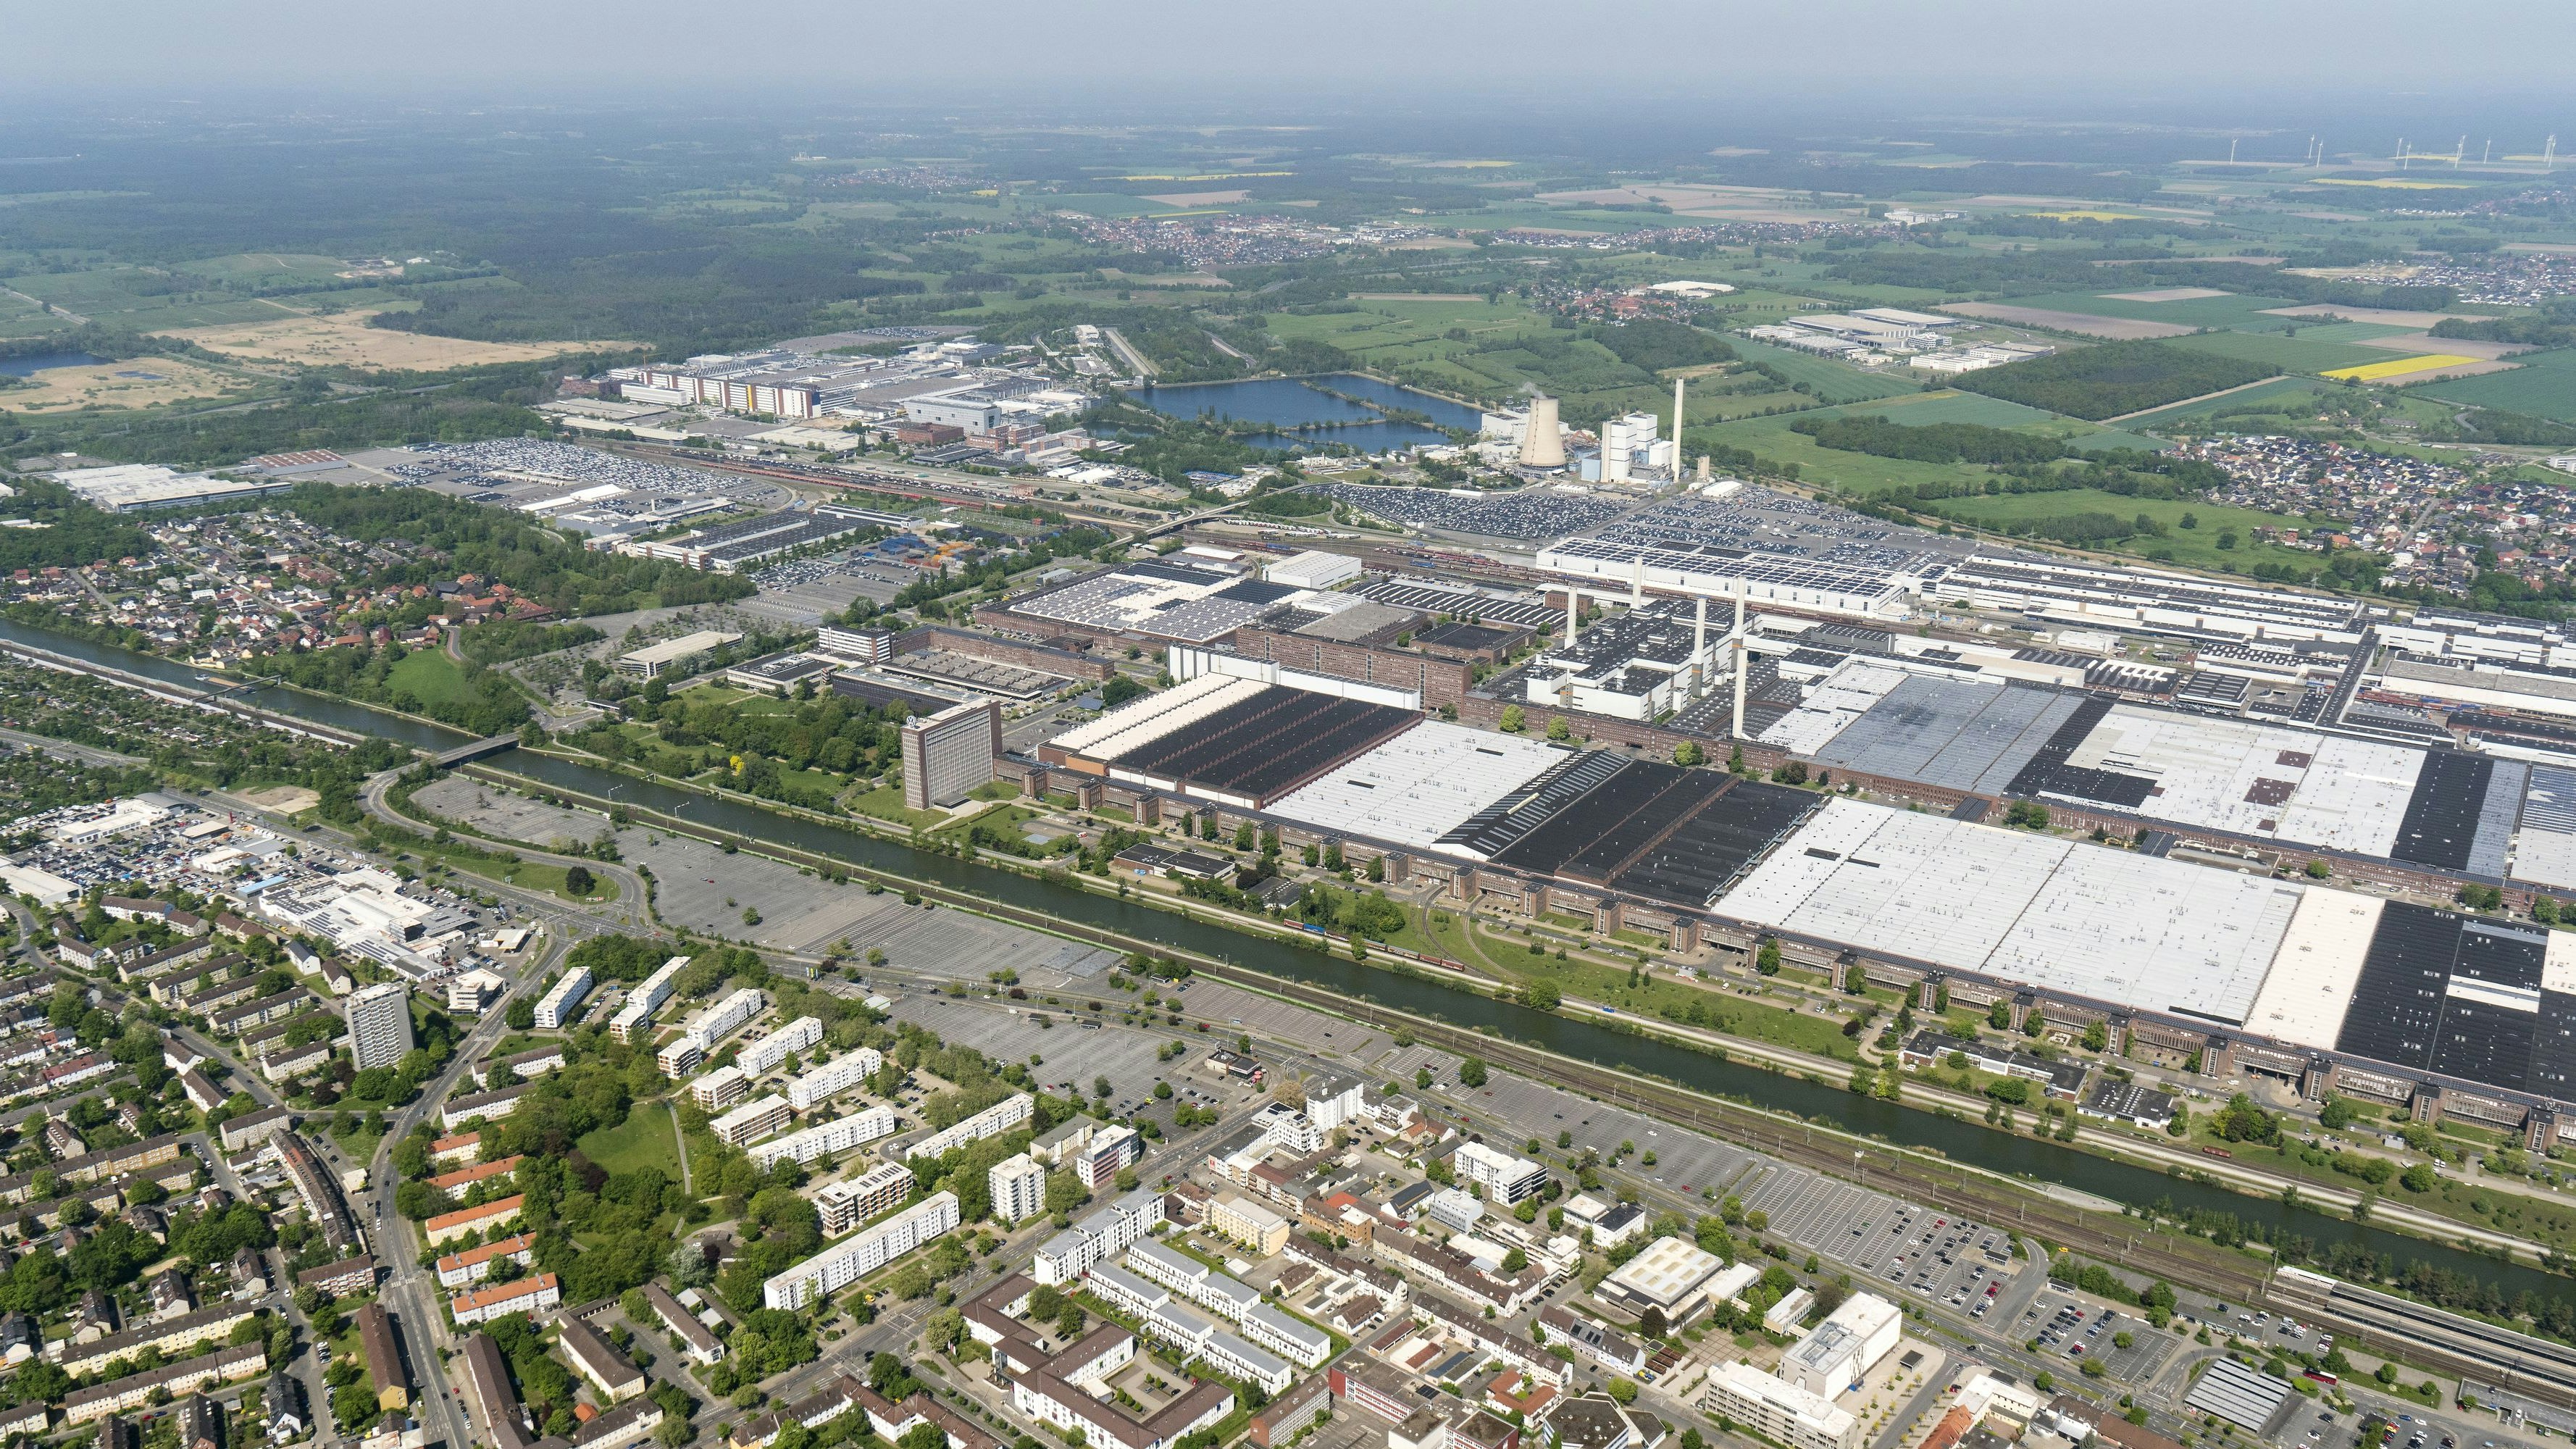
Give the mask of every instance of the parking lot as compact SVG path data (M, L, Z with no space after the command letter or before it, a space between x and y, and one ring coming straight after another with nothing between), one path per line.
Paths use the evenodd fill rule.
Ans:
M2013 1337L2039 1340L2043 1355L2065 1358L2079 1367L2083 1359L2101 1361L2107 1377L2126 1383L2150 1382L2177 1350L2178 1341L2169 1333L2155 1330L2136 1314L2086 1301L2061 1289L2048 1289L2041 1292L2010 1331ZM2125 1333L2132 1341L2127 1348L2120 1347L2117 1341Z

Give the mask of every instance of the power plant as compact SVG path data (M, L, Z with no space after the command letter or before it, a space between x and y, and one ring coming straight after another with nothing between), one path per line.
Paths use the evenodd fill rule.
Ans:
M1548 396L1533 396L1530 401L1518 461L1522 467L1537 469L1555 469L1565 467L1566 460L1561 433L1558 399Z

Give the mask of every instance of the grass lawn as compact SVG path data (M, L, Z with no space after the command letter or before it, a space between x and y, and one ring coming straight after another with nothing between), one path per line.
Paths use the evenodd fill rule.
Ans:
M673 1117L664 1102L639 1102L630 1109L627 1120L617 1126L598 1129L580 1138L574 1146L591 1161L612 1174L632 1172L648 1166L661 1169L674 1184L681 1178L677 1132Z
M1973 463L1937 463L1879 457L1871 454L1823 448L1806 435L1792 431L1789 424L1808 414L1748 418L1706 428L1690 427L1687 435L1694 446L1720 445L1744 449L1778 464L1795 464L1801 481L1829 483L1849 491L1873 495L1901 486L1981 484L1993 474L1986 465ZM1856 413L1872 412L1886 404L1871 404L1849 409Z
M393 666L387 676L388 692L407 691L426 705L443 703L471 704L475 696L465 680L463 667L440 647L432 647L413 651Z
M594 873L592 893L588 897L576 896L567 891L564 885L567 867L543 861L524 860L516 864L459 854L437 856L440 860L458 872L471 874L526 890L551 893L567 901L591 900L614 901L620 893L617 883L606 875ZM420 853L436 855L436 846L423 846Z
M849 808L861 814L916 828L935 828L947 823L950 817L941 812L914 810L904 804L903 792L899 786L884 786L852 797L846 802Z
M2128 520L2142 513L2167 527L2167 534L2160 538L2137 537L2117 546L2120 551L2141 553L2148 549L2171 549L2172 562L2213 569L2250 569L2253 564L2270 560L2312 570L2316 555L2250 542L2250 528L2305 525L2305 519L2194 501L2145 499L2085 489L2056 492L1942 500L1939 506L1944 514L1991 528L2019 520L2097 512ZM2239 546L2231 552L2218 548L2218 534L2231 528L2239 534ZM2185 513L2197 516L2198 528L2186 530L2179 523Z
M972 814L955 817L935 832L941 834L964 834L978 824L989 823L997 829L1007 831L1038 818L1038 812L1031 807L1013 804L997 804Z

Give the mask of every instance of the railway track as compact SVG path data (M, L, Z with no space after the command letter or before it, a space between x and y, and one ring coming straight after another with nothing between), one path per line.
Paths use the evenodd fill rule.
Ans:
M1974 1169L1702 1094L1664 1081L1585 1061L1194 952L814 852L629 805L636 820L716 843L727 841L792 864L838 868L957 907L1118 951L1160 955L1184 962L1197 974L1381 1028L1403 1027L1420 1043L1486 1062L1696 1131L1711 1133L1787 1162L2012 1231L2083 1256L2241 1305L2287 1312L2328 1324L2355 1342L2400 1352L2414 1365L2503 1385L2548 1403L2576 1408L2576 1351L2481 1325L2445 1323L2451 1317L2367 1288L2368 1297L2402 1305L2420 1321L2404 1325L2324 1304L2290 1275L2214 1247L2145 1230L2133 1219L2068 1203ZM610 801L478 764L460 772L606 809Z

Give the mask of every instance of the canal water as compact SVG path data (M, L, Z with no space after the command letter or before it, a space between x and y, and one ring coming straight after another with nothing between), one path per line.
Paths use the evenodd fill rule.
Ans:
M1906 1146L1936 1150L1950 1159L2135 1205L2169 1199L2178 1208L2227 1213L2273 1237L2296 1234L2327 1244L2350 1242L2402 1262L2415 1261L2496 1283L2508 1297L2526 1290L2542 1296L2576 1298L2570 1279L2264 1198L2256 1198L2093 1156L2041 1138L1995 1132L1976 1122L1943 1117L1612 1029L1598 1022L1530 1009L1507 1001L1088 892L913 849L900 842L515 749L482 762L540 784L604 797L613 786L624 802L1090 925L1543 1047L1567 1056L1639 1072ZM426 749L444 749L468 740L462 733L285 688L267 688L249 696L265 709ZM203 688L208 677L186 665L0 620L0 637L144 676Z
M1477 429L1482 418L1474 408L1358 374L1327 374L1310 378L1260 379L1131 388L1130 396L1165 415L1190 419L1209 412L1221 419L1269 425L1273 430L1248 439L1267 448L1339 442L1370 453L1450 441L1441 428ZM1353 399L1430 417L1435 427L1391 419Z

